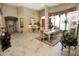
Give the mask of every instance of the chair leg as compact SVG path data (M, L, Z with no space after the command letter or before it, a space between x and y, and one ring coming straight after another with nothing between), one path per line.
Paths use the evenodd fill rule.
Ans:
M77 56L77 46L74 47L75 52L75 56Z
M72 47L68 46L68 56L70 56L70 52L71 48Z
M63 53L63 46L62 44L61 51L61 56Z
M62 52L63 50L63 44L61 50Z

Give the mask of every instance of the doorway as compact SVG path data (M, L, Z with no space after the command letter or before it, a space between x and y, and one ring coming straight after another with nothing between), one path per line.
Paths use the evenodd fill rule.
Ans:
M42 26L45 30L45 19L42 19Z
M9 33L13 33L17 32L17 27L16 29L18 18L10 16L8 16L6 17L5 18L6 29Z

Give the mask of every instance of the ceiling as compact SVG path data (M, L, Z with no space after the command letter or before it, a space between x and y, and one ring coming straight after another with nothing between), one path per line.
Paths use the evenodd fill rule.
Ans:
M16 6L22 6L35 10L39 11L45 8L45 6L50 7L52 7L60 4L62 3L6 3L7 5Z

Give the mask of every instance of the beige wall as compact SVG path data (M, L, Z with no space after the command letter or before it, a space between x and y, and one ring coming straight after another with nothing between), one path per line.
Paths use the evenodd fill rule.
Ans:
M21 32L20 23L20 18L25 18L23 17L24 13L24 8L22 7L18 7L17 9L18 13L17 11L18 16L18 20L17 25L18 31Z
M5 28L5 22L4 17L7 16L12 16L17 17L17 7L15 7L3 4L0 4L0 7L3 13L1 16L1 22L2 20L1 24L2 22L2 28L4 26Z
M79 10L79 3L76 4L77 10Z
M22 7L18 7L18 20L20 20L20 18L24 18L21 20L23 20L24 28L23 27L23 32L28 32L29 29L28 28L29 22L31 21L31 17L36 18L34 19L38 21L39 19L39 12L36 11L28 8ZM20 24L20 21L18 21L18 24ZM18 25L19 27L20 29L20 25ZM21 31L21 30L22 29L18 30Z
M77 9L78 11L79 9L79 4L77 3L63 3L61 4L53 7L49 7L49 12L56 12L61 11L66 9L71 8L75 6ZM39 12L40 18L43 16L45 16L45 9L44 9L40 11Z
M0 6L2 9L3 13L3 17L6 16L13 16L18 17L17 29L20 31L20 23L19 19L22 18L23 18L24 26L23 30L24 28L24 30L22 31L27 32L28 28L28 25L30 21L30 17L32 17L36 19L37 20L41 19L42 16L45 16L45 9L44 9L40 11L39 12L28 8L22 7L17 7L19 8L12 6L3 4L1 7L1 3ZM61 4L57 6L53 7L51 7L49 8L49 12L55 12L64 10L75 6L77 7L77 10L79 10L79 4L72 4L74 3L68 4L69 3L65 4Z
M65 3L61 4L57 6L51 7L49 8L49 12L56 12L64 10L69 8L76 7L78 11L79 9L79 3Z
M2 7L3 14L4 18L6 16L12 16L17 17L17 7L12 6L3 4Z
M39 21L39 13L36 11L28 8L24 8L24 16L23 14L24 20L23 18L24 22L24 32L27 32L28 30L28 25L31 19L31 17L36 19L35 20Z
M45 9L44 9L40 11L39 10L39 14L40 26L42 26L42 22L41 17L44 16L45 16Z
M40 20L42 16L45 16L45 9L44 9L40 11L39 10L39 14Z
M1 27L5 26L5 22L3 17L2 12L0 13L0 29L1 29ZM0 9L2 9L2 4L0 4ZM2 10L1 11L2 11Z
M1 5L0 3L0 7L1 9Z
M56 12L64 10L75 6L77 5L74 3L64 3L57 6L53 7L50 7L49 12Z
M18 17L17 28L19 32L21 31L20 24L20 18L23 18L24 27L23 30L25 32L29 32L27 31L28 29L28 25L30 21L30 17L32 17L36 19L37 20L39 20L39 12L28 8L22 7L17 7L3 4L1 5L0 3L1 8L3 12L3 17L7 16L11 16ZM4 21L3 23L5 23Z
M1 28L2 23L1 16L1 12L0 14L0 30ZM1 9L1 4L0 7Z
M0 15L0 30L2 26L1 14Z

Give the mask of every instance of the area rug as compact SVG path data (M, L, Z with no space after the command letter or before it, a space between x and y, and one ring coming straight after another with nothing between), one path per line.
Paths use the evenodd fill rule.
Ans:
M36 38L38 40L42 42L51 46L55 46L59 41L60 43L61 37L60 33L59 35L56 36L50 39L53 39L50 41L47 40L49 39L45 40L41 40L42 38L40 36Z

